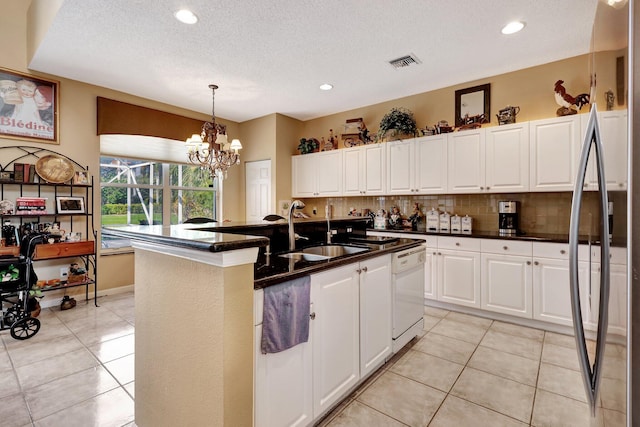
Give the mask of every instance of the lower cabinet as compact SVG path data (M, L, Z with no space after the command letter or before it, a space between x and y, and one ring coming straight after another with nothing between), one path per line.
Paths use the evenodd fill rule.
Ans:
M437 277L438 293L438 300L455 304L480 308L480 260L479 243L477 239L451 237L438 237Z
M260 343L262 334L262 291L256 291L255 362L255 403L254 426L261 427L306 426L325 413L363 379L384 363L391 352L392 335L391 254L374 258L311 275L311 316L309 341L279 353L262 355Z

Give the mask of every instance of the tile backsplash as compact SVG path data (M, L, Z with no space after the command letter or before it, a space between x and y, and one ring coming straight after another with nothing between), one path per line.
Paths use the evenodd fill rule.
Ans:
M335 197L331 198L306 199L305 212L313 217L324 217L324 207L327 202L332 206L333 215L337 217L347 216L352 209L359 214L368 208L374 212L381 208L387 211L397 205L404 219L412 214L414 203L419 203L423 214L433 208L462 216L467 215L473 218L473 230L478 231L498 231L498 202L506 200L518 201L520 210L519 222L521 231L529 235L544 234L568 234L572 197L572 192L550 193L477 194L454 195L410 196ZM599 235L599 226L600 216L598 206L598 194L594 192L585 192L582 207L580 225L580 235ZM625 234L626 192L609 192L609 198L614 204L614 236ZM317 213L313 214L314 206Z

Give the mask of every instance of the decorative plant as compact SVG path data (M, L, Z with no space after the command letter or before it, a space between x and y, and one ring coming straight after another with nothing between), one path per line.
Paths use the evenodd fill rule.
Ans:
M301 154L307 154L312 152L318 148L318 144L316 139L315 138L305 139L307 138L302 138L300 139L300 143L298 146L298 150L299 150Z
M393 107L382 119L379 126L378 135L379 139L384 137L388 130L395 130L400 133L412 135L416 135L417 127L413 114L410 110L402 107L397 108Z

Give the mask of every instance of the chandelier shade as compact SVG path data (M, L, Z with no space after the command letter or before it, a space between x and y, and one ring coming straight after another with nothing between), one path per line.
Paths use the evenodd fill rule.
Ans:
M229 143L226 131L226 126L221 124L216 123L215 112L215 91L219 86L212 84L208 86L212 91L212 119L202 124L201 134L194 134L186 140L187 153L189 162L209 172L212 178L221 178L226 177L228 169L232 166L240 163L240 156L238 151L242 148L242 144L238 139L234 139Z

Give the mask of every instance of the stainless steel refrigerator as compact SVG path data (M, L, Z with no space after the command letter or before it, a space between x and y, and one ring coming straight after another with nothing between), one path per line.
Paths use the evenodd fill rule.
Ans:
M634 141L640 141L640 25L640 2L628 1L598 0L592 34L589 70L592 83L591 109L582 148L573 196L569 237L570 243L570 274L571 297L576 345L592 426L640 426L640 289L638 284L640 271L640 197L633 197L640 186L640 168L640 149L634 150ZM599 216L599 234L589 243L600 247L600 271L599 282L581 286L578 280L578 251L581 238L578 233L587 172L591 168L597 171ZM610 142L602 131L598 111L614 108L622 110L627 109L626 132L627 163L605 167ZM611 302L610 244L626 249L626 280L622 295L624 303L620 304L621 291L616 294L618 304ZM607 188L606 174L612 167L627 168L627 188L622 190ZM589 308L597 312L597 334L585 333L583 326L584 305L593 300L598 302ZM621 334L619 328L613 334L607 320L612 316L626 316L626 333ZM616 86L608 89L598 85L598 75L609 75ZM611 199L615 200L615 215L611 215Z

